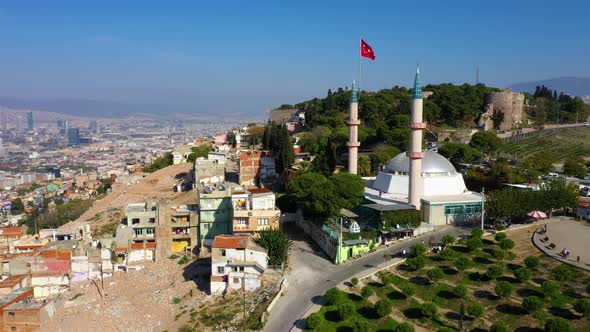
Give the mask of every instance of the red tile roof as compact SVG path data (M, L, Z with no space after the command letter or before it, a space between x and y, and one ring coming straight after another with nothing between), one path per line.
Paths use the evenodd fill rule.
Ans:
M239 249L243 249L247 248L249 240L249 235L219 235L216 236L212 245L212 248Z
M271 190L267 188L252 188L247 190L253 194L266 193L272 192L271 191Z
M24 235L25 233L25 227L3 227L1 228L0 229L0 237L20 237Z

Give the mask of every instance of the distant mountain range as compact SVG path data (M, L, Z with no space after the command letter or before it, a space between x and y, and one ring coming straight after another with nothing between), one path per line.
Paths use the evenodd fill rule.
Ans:
M564 92L568 94L582 97L585 96L590 96L590 78L572 77L562 77L558 78L553 78L537 81L517 83L510 86L514 91L534 93L536 86L544 85L549 88L560 92Z

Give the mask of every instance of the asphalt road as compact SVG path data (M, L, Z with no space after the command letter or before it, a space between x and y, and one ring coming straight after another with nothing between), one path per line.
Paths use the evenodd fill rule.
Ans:
M290 269L287 274L288 285L285 294L278 301L270 313L264 331L273 332L288 332L294 325L303 329L304 323L300 318L313 304L323 303L322 295L329 289L367 269L385 262L384 253L398 254L403 248L407 249L415 243L422 241L428 242L431 236L438 240L444 235L449 234L456 236L469 234L470 230L448 226L427 234L383 248L361 258L349 261L340 265L336 265L329 261L321 249L296 226L292 226L287 229L293 244L289 252L289 261Z

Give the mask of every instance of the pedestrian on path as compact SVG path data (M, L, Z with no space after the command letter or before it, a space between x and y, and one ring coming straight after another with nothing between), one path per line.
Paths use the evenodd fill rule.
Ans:
M578 254L577 259L577 263L580 263L580 257Z

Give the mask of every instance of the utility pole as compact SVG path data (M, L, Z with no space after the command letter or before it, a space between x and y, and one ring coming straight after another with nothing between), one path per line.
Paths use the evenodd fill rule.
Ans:
M485 187L482 187L482 193L481 191L482 196L481 213L481 229L483 232L484 228L484 217L485 211L484 207L485 199Z

